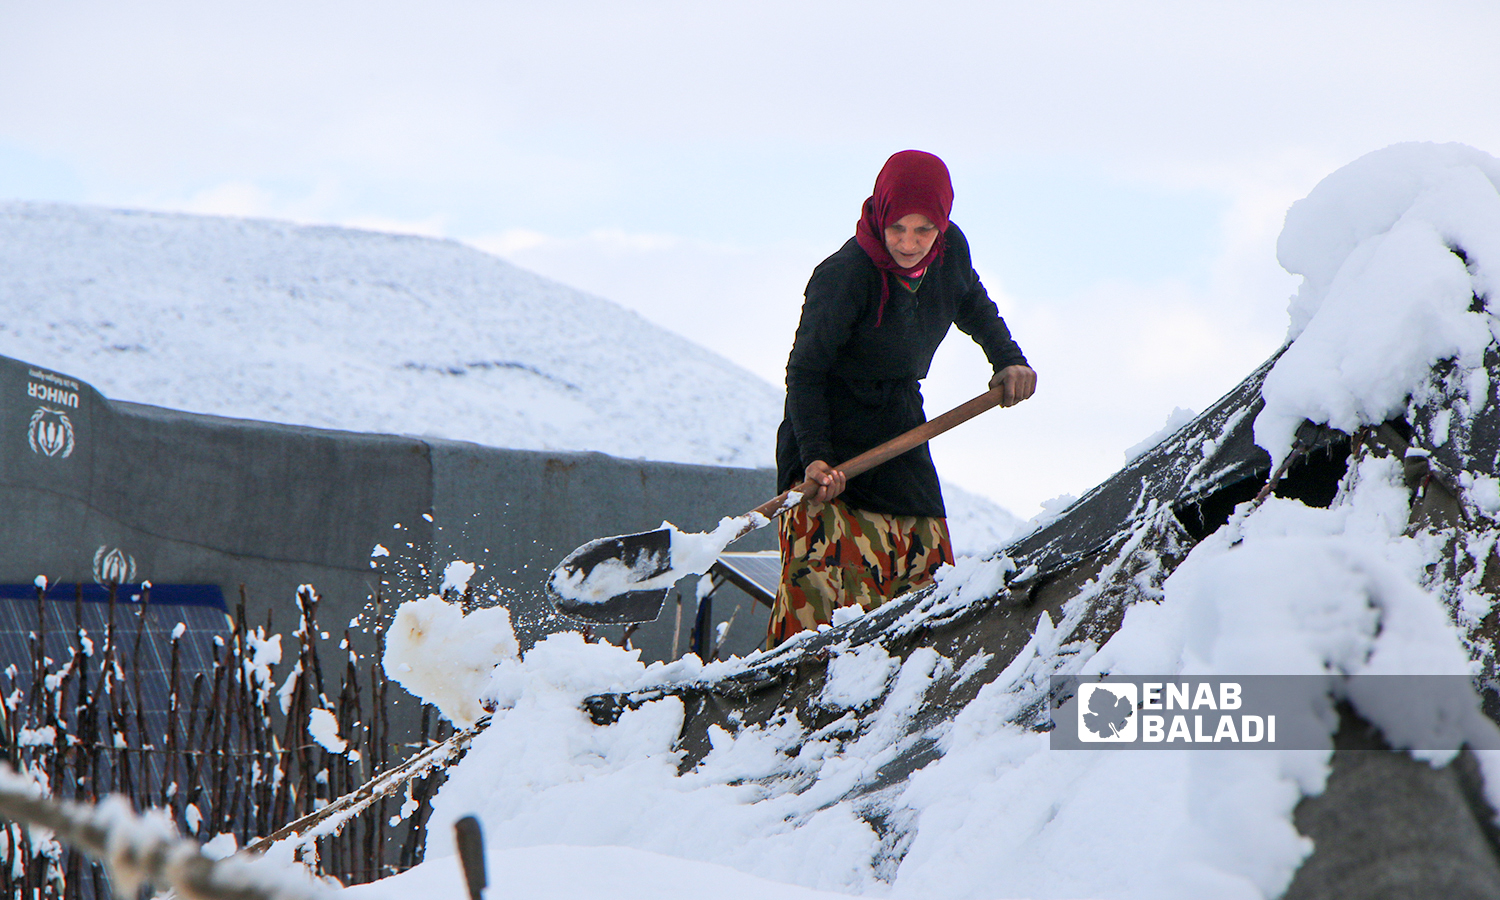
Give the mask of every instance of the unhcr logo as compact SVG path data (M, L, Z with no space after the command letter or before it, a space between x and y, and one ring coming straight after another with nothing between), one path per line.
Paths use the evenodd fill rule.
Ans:
M28 433L28 439L31 450L38 455L53 458L68 458L73 451L75 445L73 425L65 411L46 407L40 407L31 415Z
M27 386L28 396L45 403L50 403L74 409L79 407L79 394L75 391L71 391L64 388L28 381Z
M127 554L117 547L112 549L102 544L95 553L93 561L93 572L96 583L106 586L112 585L133 584L136 580L136 562L133 556Z

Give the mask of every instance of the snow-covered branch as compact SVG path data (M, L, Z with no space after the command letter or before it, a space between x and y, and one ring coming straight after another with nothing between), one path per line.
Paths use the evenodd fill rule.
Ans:
M0 815L36 828L49 829L60 839L98 858L107 867L117 896L134 897L143 884L171 889L187 900L311 900L328 896L332 893L302 873L259 860L240 857L216 860L204 854L197 842L181 837L164 814L136 814L124 798L115 795L94 806L50 799L36 783L7 767L0 767Z
M315 838L338 833L347 822L381 798L394 794L409 782L447 763L466 749L473 738L490 724L490 716L485 716L472 726L420 751L403 763L373 777L354 791L246 846L246 852L265 852L275 843L294 837Z

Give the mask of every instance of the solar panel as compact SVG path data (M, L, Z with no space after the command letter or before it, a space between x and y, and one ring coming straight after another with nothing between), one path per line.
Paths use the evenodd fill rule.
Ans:
M43 667L62 697L55 699L60 730L78 740L108 739L121 730L130 747L161 747L167 733L171 693L172 636L177 635L179 712L184 715L194 675L210 672L219 649L215 644L231 631L223 597L217 585L152 585L119 586L112 604L109 590L98 585L54 585L40 599L34 585L0 585L0 677L14 734L24 741L42 741L46 716L38 716L38 699L29 695L36 684L36 651L40 647ZM77 701L81 678L87 673L91 701L99 704L99 676L113 628L113 659L124 676L130 714L116 726L101 722L96 734L81 734ZM158 759L145 756L144 784L159 784ZM112 785L113 773L105 769L96 785L77 785L100 790ZM95 709L101 721L109 710ZM68 680L57 677L66 671Z
M0 586L0 754L48 785L57 799L91 801L107 793L124 793L137 808L161 807L181 831L201 838L231 834L243 845L363 784L371 772L388 768L400 751L388 735L386 687L375 658L362 662L342 645L327 673L318 659L317 595L310 590L298 596L299 625L289 641L248 627L241 604L230 617L217 585L129 585L110 592L95 585L54 586L40 598L32 585ZM441 775L428 775L413 787L417 813L387 818L400 800L384 800L317 840L317 870L355 884L404 870L420 861L427 806L422 805ZM100 900L109 895L101 870L69 850L61 857L1 822L0 843L10 834L21 867L0 866L0 897L28 895L65 878L65 900ZM330 750L306 731L311 709L333 712L348 747ZM425 710L419 739L425 744L429 731ZM370 680L362 693L358 681L366 670ZM278 647L286 656L273 664Z
M180 692L194 674L211 670L216 649L212 640L230 632L223 595L217 585L152 585L148 592L142 585L120 586L112 611L108 590L98 585L52 587L41 602L33 585L0 585L0 664L9 680L4 693L30 688L34 663L33 636L41 636L43 657L51 661L46 667L56 672L75 653L90 655L103 653L113 617L115 657L130 680L140 677L140 698L149 733L164 735L170 696L170 666L172 633L182 626L179 644Z
M768 607L773 606L781 572L780 554L776 551L755 551L749 552L730 551L721 553L710 572L733 584Z
M46 772L55 797L88 801L110 791L128 790L140 805L159 803L166 786L166 748L172 688L172 647L177 646L178 742L182 741L194 675L211 672L231 624L218 585L124 585L114 591L91 584L52 586L40 597L35 585L0 585L0 688L5 699L6 730L2 738L13 761ZM96 897L92 878L71 879L68 896ZM178 797L189 791L187 770L174 769ZM103 667L111 656L116 677L106 693ZM193 781L205 786L206 767L200 766Z

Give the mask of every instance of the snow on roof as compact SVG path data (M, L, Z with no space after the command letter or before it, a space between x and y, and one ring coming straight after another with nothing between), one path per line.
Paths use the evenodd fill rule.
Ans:
M1475 370L1493 338L1485 300L1493 296L1500 270L1500 160L1463 145L1401 144L1365 156L1322 180L1307 197L1290 207L1277 252L1286 269L1305 278L1290 307L1289 337L1295 340L1267 377L1263 395L1267 406L1256 419L1256 438L1278 464L1290 450L1294 433L1304 419L1348 432L1403 414L1410 395L1428 381L1432 366L1454 358L1463 369Z
M1458 745L1495 746L1500 737L1467 678L1494 679L1494 577L1488 570L1499 533L1500 362L1488 304L1500 251L1494 159L1465 147L1401 144L1338 171L1289 214L1280 257L1307 279L1293 307L1292 343L1217 404L1018 544L945 570L935 587L766 653L706 666L691 658L645 668L629 653L560 634L497 666L486 693L497 714L435 798L426 866L451 866L451 822L477 812L493 851L541 845L620 846L728 867L755 876L823 890L897 897L1274 897L1333 870L1370 878L1411 861L1411 829L1382 832L1373 821L1442 821L1489 851L1464 857L1467 837L1422 843L1422 866L1397 872L1415 885L1440 870L1488 878L1495 859L1477 798L1423 786L1421 770L1452 779ZM1316 736L1310 750L1049 750L1055 675L1168 678L1302 673L1330 679L1309 709ZM1391 802L1378 782L1351 793L1329 780L1348 760L1333 751L1339 721L1370 723L1375 739L1338 738L1375 758L1430 762L1395 772L1406 799ZM1372 675L1451 675L1462 689L1432 704L1401 704L1361 686ZM1478 755L1485 798L1500 806L1500 771L1492 754Z
M88 381L111 398L211 414L337 429L441 437L515 449L598 451L625 458L756 467L769 466L782 397L779 390L714 354L612 303L537 276L458 242L269 221L121 211L53 204L0 202L0 294L5 308L0 353L58 369Z

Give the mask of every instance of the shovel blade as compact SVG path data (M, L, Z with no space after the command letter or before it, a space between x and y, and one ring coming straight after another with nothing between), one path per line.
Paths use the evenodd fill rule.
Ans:
M555 608L563 614L600 624L630 624L654 621L659 615L670 586L645 586L645 582L671 571L671 531L664 528L648 532L603 538L586 543L569 554L553 571L547 581L547 592Z
M624 592L601 602L594 603L574 601L560 598L553 601L558 611L572 617L603 625L616 624L637 624L655 621L659 616L669 589L663 588L653 590Z

